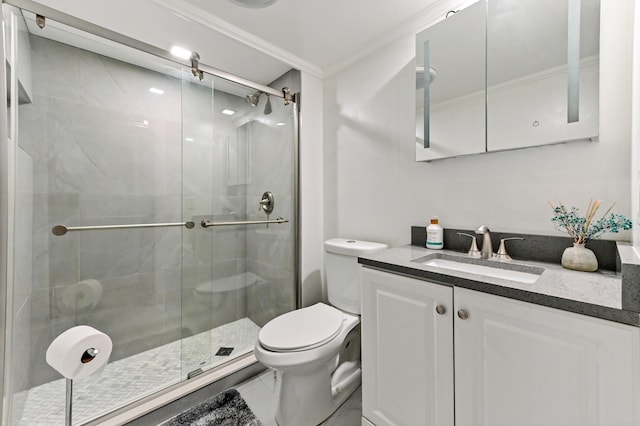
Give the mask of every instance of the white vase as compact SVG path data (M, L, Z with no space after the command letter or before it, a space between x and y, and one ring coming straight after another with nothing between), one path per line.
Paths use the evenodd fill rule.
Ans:
M598 270L598 264L596 256L591 250L586 248L583 244L574 243L572 247L566 248L562 256L561 264L565 268L579 271L592 272Z

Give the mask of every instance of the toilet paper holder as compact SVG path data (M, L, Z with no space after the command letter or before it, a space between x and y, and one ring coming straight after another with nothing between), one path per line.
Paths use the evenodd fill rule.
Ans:
M49 365L66 378L66 385L65 426L72 426L73 379L87 377L100 371L107 365L113 345L109 336L90 326L80 325L69 329L57 336L48 347L46 354L46 360Z

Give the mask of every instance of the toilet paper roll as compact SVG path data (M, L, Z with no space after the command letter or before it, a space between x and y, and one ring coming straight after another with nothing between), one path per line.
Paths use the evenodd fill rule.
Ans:
M90 326L82 325L68 329L57 337L49 346L46 353L46 360L48 364L68 379L86 378L102 369L108 363L112 348L112 341L106 334Z
M81 309L92 308L96 306L101 298L103 289L101 283L94 279L87 279L68 286L63 292L62 297L62 301L67 308L74 309Z

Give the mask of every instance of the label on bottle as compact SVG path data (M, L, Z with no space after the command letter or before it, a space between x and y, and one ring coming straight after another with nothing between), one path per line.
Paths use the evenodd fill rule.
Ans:
M426 247L433 249L443 249L443 230L440 226L436 225L431 225L427 227L427 238Z

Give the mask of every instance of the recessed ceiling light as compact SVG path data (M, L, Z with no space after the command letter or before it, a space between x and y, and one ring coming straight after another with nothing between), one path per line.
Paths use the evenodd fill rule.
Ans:
M172 46L170 51L172 55L178 58L187 60L191 58L192 52L184 48L177 46Z
M262 8L267 7L275 3L278 0L229 0L232 2L238 5L243 7L254 8Z
M221 110L222 114L229 115L229 116L235 114L235 111L227 109Z
M152 86L149 90L149 92L156 94L161 95L164 93L164 90L153 87Z
M282 122L278 122L280 123L276 123L276 126L283 126L286 124Z
M193 140L195 139L189 137L185 138L185 141L192 142L190 141L195 141Z
M148 126L150 124L148 120L143 120L142 123L143 125Z

